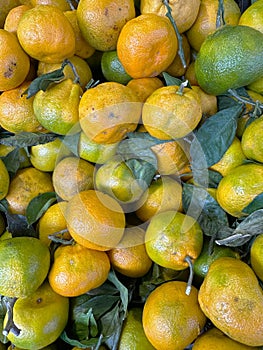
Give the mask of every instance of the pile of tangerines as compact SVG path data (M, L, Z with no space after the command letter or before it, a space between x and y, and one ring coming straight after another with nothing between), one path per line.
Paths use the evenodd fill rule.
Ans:
M78 0L0 0L0 313L0 349L108 349L112 350L263 349L263 115L263 0L250 1L244 9L235 0ZM217 47L218 52L212 62L211 58Z

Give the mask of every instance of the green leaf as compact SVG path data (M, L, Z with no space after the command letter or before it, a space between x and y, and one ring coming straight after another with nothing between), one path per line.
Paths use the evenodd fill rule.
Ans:
M76 156L79 157L79 146L80 132L77 132L73 134L69 134L65 136L61 137L60 137L63 142L63 143L67 148L69 150Z
M130 159L126 161L127 166L129 167L133 174L135 178L140 183L141 187L147 189L152 181L156 173L156 168L151 164L142 160L134 159Z
M36 145L41 144L47 143L54 140L58 137L58 135L51 133L41 133L25 132L21 132L12 136L0 139L0 144L2 144L8 146L18 147L19 148L24 147L28 147Z
M234 96L229 93L227 93L223 95L219 95L217 98L218 104L218 110L221 110L240 105L242 105L242 103L233 97ZM250 98L245 88L241 87L241 88L235 90L238 95L243 96L247 98Z
M5 212L6 217L7 221L7 230L11 233L13 237L24 236L29 236L36 237L38 236L35 230L32 226L33 225L29 225L25 216L17 214L10 214L9 212Z
M20 166L20 153L19 148L16 148L10 152L4 157L2 157L2 159L9 173L11 173L15 174L18 170Z
M88 293L74 298L71 298L70 315L68 326L62 334L61 338L70 345L77 346L79 344L93 346L97 346L98 342L103 342L108 345L112 349L117 349L120 334L123 322L126 316L129 300L129 291L119 280L112 269L109 274L106 282L101 286L92 290Z
M224 238L218 239L214 242L219 245L224 245L232 247L237 247L242 245L248 242L254 235L262 234L263 220L263 208L255 211L243 220L237 226L234 230L228 232L229 234ZM222 238L222 234L220 231L219 234Z
M6 199L5 198L1 200L0 203L0 211L5 213L8 212L8 203Z
M257 195L249 205L242 210L242 212L246 214L250 214L255 211L263 208L263 193Z
M65 77L64 73L63 72L65 65L66 64L62 64L61 68L60 68L56 70L39 76L32 81L27 90L24 91L23 95L26 94L28 99L35 95L38 91L43 90L41 91L46 91L50 84L53 83L58 83L62 81Z
M183 186L183 206L185 213L193 217L195 217L201 228L203 232L207 236L212 236L216 235L219 230L222 226L228 226L228 218L226 212L221 208L217 202L206 190L206 189L189 184L184 183Z
M191 164L193 168L200 169L207 168L218 162L232 143L236 133L237 124L237 120L242 110L242 106L241 104L222 110L218 112L206 120L196 132L190 147Z
M5 305L5 301L4 301L6 297L2 296L0 296L0 342L4 344L8 343L9 340L8 340L6 336L4 336L2 332L3 330L3 323L7 310Z
M195 183L203 187L206 187L217 188L218 185L222 178L222 175L219 173L215 171L208 169L193 169L193 177L194 183Z
M183 81L177 78L170 75L166 72L163 72L162 74L165 81L165 84L168 86L174 85L179 86L183 83Z
M26 209L26 218L29 225L31 225L37 221L52 204L57 200L55 192L47 192L39 195L33 198L29 203Z

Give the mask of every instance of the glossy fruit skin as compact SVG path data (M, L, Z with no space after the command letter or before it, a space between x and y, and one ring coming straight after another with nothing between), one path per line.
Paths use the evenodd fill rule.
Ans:
M101 1L93 0L81 0L78 5L77 10L77 18L81 32L84 38L91 46L100 51L106 51L115 50L120 31L127 21L135 17L135 8L133 0L105 0Z
M249 6L247 8L241 15L240 19L239 20L239 25L244 25L252 27L262 32L263 33L263 6L263 2L262 0L258 0L254 2Z
M263 342L262 330L263 328L263 294L257 278L254 272L249 265L239 259L228 257L221 257L212 263L204 280L199 290L198 299L201 309L216 327L233 339L243 344L251 346L262 346Z
M72 245L62 245L55 250L54 261L48 275L48 279L51 286L54 291L59 294L66 297L76 297L102 285L106 281L110 268L110 262L107 253L86 248L76 243Z
M26 12L20 21L17 30L17 36L20 43L25 52L31 57L39 61L50 63L58 63L74 55L75 51L75 35L72 27L70 23L59 8L49 5L39 5L32 8Z
M164 140L173 140L177 138L182 138L192 132L196 127L200 121L202 116L201 103L200 99L197 93L190 88L184 87L181 93L179 86L172 85L170 86L165 86L154 91L147 99L143 106L142 113L142 121L147 131L154 137Z
M250 247L250 252L251 266L258 278L262 281L263 281L263 258L262 260L263 252L263 235L261 234L257 236L256 237L252 242L251 249Z
M22 83L23 83L29 71L30 67L30 61L29 57L23 50L15 34L7 31L3 29L0 29L0 44L1 48L0 57L1 61L0 74L0 92L12 89L18 87Z
M199 11L196 19L194 23L191 27L186 33L189 42L191 47L197 52L199 51L202 44L208 35L212 34L216 30L216 26L218 7L218 0L202 0L200 4ZM223 0L224 10L224 18L225 24L232 25L237 25L241 14L240 8L235 0Z
M201 228L196 220L190 216L173 210L169 210L160 213L153 216L146 230L145 241L147 253L152 260L159 265L168 268L176 270L184 270L189 266L185 258L188 256L194 261L199 255L201 251L203 243L203 234Z
M263 163L263 140L262 142L263 136L263 116L261 116L248 125L244 131L241 140L241 145L244 153L247 158L253 160L257 162Z
M256 347L253 347L242 344L230 338L225 334L221 331L215 327L214 327L201 334L195 341L193 345L193 350L223 350L221 349L228 350L256 350L260 348Z
M174 30L169 20L165 17L150 13L140 15L132 19L125 24L120 33L117 44L117 54L126 72L133 78L138 78L153 77L157 76L171 64L176 55L178 48L178 41Z
M205 92L215 95L219 95L226 92L229 89L235 89L249 84L263 75L263 34L255 29L247 26L238 26L226 25L216 30L214 33L208 36L202 45L195 61L195 71L198 83Z
M224 246L219 246L215 244L213 245L212 250L210 255L208 251L209 247L209 241L206 239L204 242L202 250L200 254L196 260L195 259L194 266L193 265L195 275L203 279L206 275L212 262L219 258L220 257L225 256L229 256L235 258L240 258L239 254L232 249L232 248Z
M69 303L69 299L59 295L53 291L48 282L45 282L32 294L26 298L17 300L13 309L13 321L20 330L20 334L17 336L11 332L8 334L8 338L15 346L31 350L38 350L54 342L59 337L66 325L68 319ZM4 323L8 320L5 317Z
M152 261L149 257L146 251L144 239L145 237L145 232L142 228L134 226L136 227L128 227L126 228L122 239L116 248L114 248L108 251L108 255L112 266L115 270L126 276L133 278L138 278L144 276L150 269L152 265Z
M217 188L216 198L220 206L228 213L234 217L240 217L245 216L243 209L249 205L254 199L258 195L262 193L263 189L262 177L263 175L263 164L259 163L248 163L236 167L229 172L226 176L221 179Z
M199 0L170 0L169 5L171 9L171 13L176 23L179 33L183 33L189 29L193 24L197 18L200 5L201 1ZM142 14L147 13L155 13L162 16L166 16L167 12L167 9L162 0L141 0L140 5L140 10Z
M123 209L117 201L108 195L96 190L89 190L85 191L82 191L75 195L69 200L66 212L66 219L69 232L76 242L88 248L106 251L117 246L123 236L125 225L125 217Z
M25 298L31 294L42 284L46 277L50 266L50 253L48 247L43 244L39 239L31 237L16 237L7 239L0 242L0 265L1 277L0 294L9 297Z
M51 174L43 172L37 169L32 166L23 169L19 169L15 175L10 182L9 190L6 199L8 203L10 212L14 214L18 214L25 215L27 206L32 199L37 196L43 193L48 192L53 192L54 188L52 182Z
M8 192L10 183L10 179L9 174L5 165L1 158L0 161L0 200L1 200L6 197L6 196Z
M186 347L191 344L193 340L197 338L203 328L206 321L206 317L201 310L197 301L198 291L195 287L193 287L189 296L185 295L186 282L180 281L170 281L162 284L153 290L148 297L145 303L143 311L143 326L146 336L155 348L161 350L173 350L175 349L182 350Z
M147 350L153 350L155 349L148 340L145 335L142 324L142 309L138 307L132 307L128 312L128 314L124 324L120 338L119 346L118 350L138 350L142 349Z

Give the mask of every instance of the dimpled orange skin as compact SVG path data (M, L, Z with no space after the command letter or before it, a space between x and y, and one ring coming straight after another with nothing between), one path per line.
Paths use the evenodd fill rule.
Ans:
M77 194L70 199L66 211L66 219L69 232L76 242L88 248L104 251L108 250L116 246L120 241L123 235L125 226L125 216L123 210L117 201L108 195L95 190L87 190Z
M63 13L58 7L47 5L38 5L25 12L18 25L17 32L18 40L25 51L28 55L37 60L49 63L57 63L61 62L65 59L73 56L75 52L75 33L70 23Z
M195 340L200 333L206 322L206 317L200 308L197 298L198 298L198 290L192 285L191 294L187 296L185 292L186 286L186 282L180 281L169 281L158 286L148 297L144 306L142 320L144 331L148 339L157 350L183 350Z
M73 245L63 246L58 247L54 255L54 262L48 276L49 283L54 291L63 296L70 297L78 296L100 286L107 278L110 268L110 262L107 253L86 248L77 243Z
M179 87L174 85L162 87L156 90L149 96L144 104L142 111L142 121L147 131L153 136L157 138L166 140L180 138L185 136L195 129L202 117L201 101L198 94L190 88L184 88L182 93L179 93Z
M115 50L119 34L126 22L135 17L135 8L133 0L81 0L77 8L77 15L79 26L83 36L88 43L97 50L102 51L106 51Z
M0 68L0 91L4 91L12 89L20 85L25 79L29 71L30 67L30 60L27 54L23 50L20 45L15 34L7 31L3 29L0 29L0 45L1 49L0 54L0 59L1 63Z
M168 18L156 15L157 14L144 14L136 17L125 24L120 33L117 44L117 54L126 72L133 78L153 77L158 75L168 67L173 61L176 55L178 48L178 42L176 34L173 27Z
M138 124L140 117L142 104L134 91L130 88L119 83L113 82L105 82L85 91L79 103L79 114L80 124L82 129L90 140L100 143L114 143L122 140L126 136L127 132L131 132L135 130Z
M253 346L263 346L263 294L262 289L259 285L257 278L251 267L241 260L229 257L221 257L214 261L210 266L207 274L199 290L198 299L200 306L202 310L215 326L231 338L246 345Z

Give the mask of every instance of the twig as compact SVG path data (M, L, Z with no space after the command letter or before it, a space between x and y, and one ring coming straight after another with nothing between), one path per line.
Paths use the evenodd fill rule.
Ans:
M219 0L218 2L219 2L217 14L216 21L216 28L218 28L224 25L225 25L224 12L224 4L223 0Z
M184 68L186 68L187 65L186 64L185 58L182 41L183 40L178 30L178 28L174 19L171 13L171 8L169 5L169 0L162 0L162 1L165 6L167 10L166 16L168 17L172 24L176 33L176 34L178 41L178 54L181 60L181 62Z
M228 89L228 93L234 97L239 101L246 104L249 104L258 108L263 109L263 104L258 101L255 102L250 100L249 98L243 97L242 97L236 93L236 91L232 89Z

